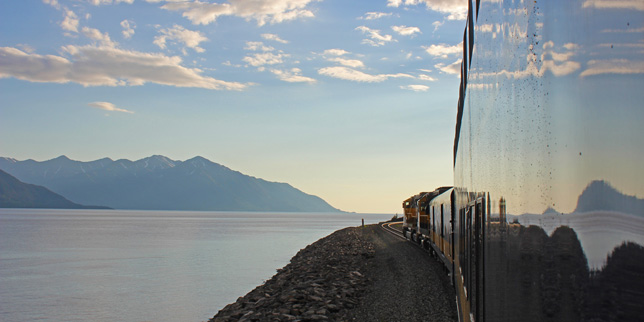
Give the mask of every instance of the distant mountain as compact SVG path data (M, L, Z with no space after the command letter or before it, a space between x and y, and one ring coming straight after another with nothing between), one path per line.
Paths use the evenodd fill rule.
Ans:
M601 210L608 211L613 211L643 216L642 209L644 209L644 199L640 199L634 196L625 195L618 191L605 181L601 180L596 180L589 184L578 198L577 206L574 212L585 212Z
M307 194L285 183L270 182L243 174L201 157L196 157L186 161L176 161L160 155L155 155L138 161L102 159L90 162L73 161L64 156L41 162L32 160L20 161L9 158L0 158L0 168L25 182L44 186L77 203L106 205L118 209L181 210L258 211L313 212L335 212L339 210L331 206L319 197Z
M0 169L0 208L23 208L80 209L86 209L95 208L104 209L108 207L102 207L86 206L74 203L63 197L51 191L44 187L30 184L23 183L14 177L5 172Z

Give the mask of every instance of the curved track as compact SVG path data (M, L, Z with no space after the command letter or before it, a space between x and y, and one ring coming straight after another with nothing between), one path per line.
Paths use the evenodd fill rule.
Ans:
M380 225L383 230L389 233L402 240L406 240L406 239L402 234L402 233L399 229L393 228L392 229L391 225L402 224L401 222L385 222Z

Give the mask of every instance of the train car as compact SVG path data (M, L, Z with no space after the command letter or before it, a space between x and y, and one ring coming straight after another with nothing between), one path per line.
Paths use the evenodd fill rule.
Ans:
M422 192L418 194L413 196L403 201L403 226L402 230L405 237L416 242L420 242L419 235L419 201L424 199L428 193L426 192Z
M427 205L428 215L415 216L414 232L422 239L427 221L429 225L429 246L450 270L456 293L460 321L641 321L644 316L644 175L642 164L644 157L644 1L509 1L488 1L468 0L468 16L464 34L460 90L454 146L454 188L433 196ZM407 200L411 202L420 200L418 195Z
M468 0L468 16L464 34L460 92L454 147L454 264L460 319L466 321L640 321L644 318L644 167L644 35L644 1L577 1L490 1Z

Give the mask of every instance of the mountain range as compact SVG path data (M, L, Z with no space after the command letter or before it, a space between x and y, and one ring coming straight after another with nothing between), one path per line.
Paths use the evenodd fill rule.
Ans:
M30 184L23 183L14 177L5 172L0 169L0 208L44 208L55 209L59 208L66 209L104 209L108 207L92 206L87 206L76 204L44 187Z
M620 192L604 180L595 180L590 183L587 186L579 197L575 211L577 213L601 210L608 211L613 211L638 215L643 217L642 209L644 209L644 199L640 199L635 196L626 195Z
M159 154L136 161L123 159L115 160L105 158L89 162L74 161L64 156L41 162L31 160L19 161L15 159L0 157L0 168L23 182L42 186L76 203L106 206L117 209L165 210L248 211L321 212L335 212L339 211L320 198L303 192L286 183L271 182L243 174L198 156L185 161L175 161Z

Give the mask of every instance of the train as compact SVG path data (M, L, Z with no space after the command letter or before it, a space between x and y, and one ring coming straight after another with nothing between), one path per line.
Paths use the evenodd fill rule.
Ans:
M644 1L575 0L565 1L467 0L468 12L462 42L463 47L453 149L453 185L413 195L403 201L403 234L408 240L421 246L443 263L455 291L459 321L643 321L644 314L644 144Z

